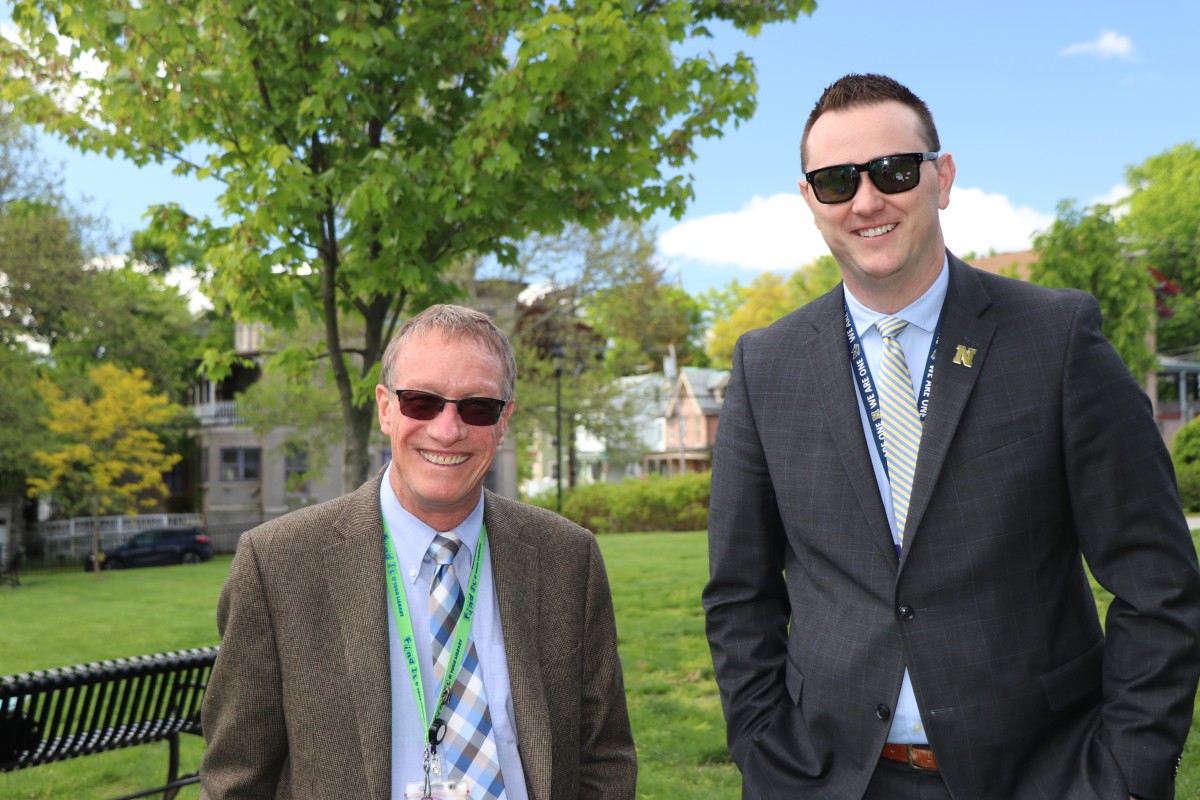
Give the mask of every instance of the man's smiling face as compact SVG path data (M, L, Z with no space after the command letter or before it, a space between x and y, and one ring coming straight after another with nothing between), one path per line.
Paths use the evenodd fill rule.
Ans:
M953 159L945 154L935 162L920 163L921 179L915 189L897 194L880 193L867 174L860 175L858 190L851 200L837 204L820 204L807 182L800 181L801 190L827 245L839 263L846 285L857 298L875 310L891 314L912 302L928 288L940 272L945 250L938 211L947 207L954 174ZM835 165L864 163L884 156L929 151L916 113L899 102L891 101L822 114L813 125L806 142L805 169L811 171Z
M483 480L502 441L513 407L510 401L495 426L472 426L463 422L455 405L449 402L434 419L422 421L403 416L394 389L425 391L455 400L468 397L505 398L502 360L481 342L470 338L449 338L435 331L406 341L396 354L391 372L396 387L377 386L376 395L381 430L391 438L392 460L391 483L401 506L436 530L449 530L464 519L478 503Z

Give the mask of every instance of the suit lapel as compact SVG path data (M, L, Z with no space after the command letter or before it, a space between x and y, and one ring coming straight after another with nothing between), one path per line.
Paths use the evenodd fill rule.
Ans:
M356 491L361 498L334 528L340 538L323 551L324 576L330 596L336 600L337 621L341 630L349 682L353 689L354 732L358 736L364 759L365 777L372 800L386 800L390 797L391 735L391 691L382 523L379 499L379 479Z
M540 586L540 566L537 550L521 541L519 529L492 499L489 492L485 492L484 518L487 528L493 578L500 616L518 746L530 800L550 800L552 772L552 747L548 705L542 682L542 674L536 655L540 652L538 622L541 618L543 598Z
M921 520L937 483L964 409L987 359L988 348L995 332L995 324L981 317L992 301L972 268L950 255L950 282L944 307L940 338L935 356L932 390L921 441L908 517L905 554L920 535ZM954 363L959 347L969 354L969 363Z
M825 419L833 438L841 444L838 449L849 485L853 488L874 540L889 564L896 564L895 551L887 518L877 486L876 478L858 410L859 401L852 375L845 332L845 314L844 297L840 286L816 301L822 305L813 322L816 333L810 353L813 363L812 373L818 382L817 391L823 404Z

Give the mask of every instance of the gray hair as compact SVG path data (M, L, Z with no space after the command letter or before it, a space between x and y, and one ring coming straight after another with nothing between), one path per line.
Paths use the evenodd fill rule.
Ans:
M509 340L488 315L476 310L460 306L447 304L437 304L429 307L405 322L390 341L383 355L380 382L390 388L397 388L392 385L394 362L400 349L406 341L430 333L437 333L452 339L469 339L479 342L498 358L503 366L503 400L512 401L515 397L516 374L517 370L515 356Z

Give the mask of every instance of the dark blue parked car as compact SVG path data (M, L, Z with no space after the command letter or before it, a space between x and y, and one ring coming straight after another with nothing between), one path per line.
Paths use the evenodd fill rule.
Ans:
M120 546L103 550L100 554L100 569L117 569L152 565L200 563L211 559L213 554L209 537L198 526L150 529L137 533ZM89 553L84 560L85 571L93 570L93 556Z

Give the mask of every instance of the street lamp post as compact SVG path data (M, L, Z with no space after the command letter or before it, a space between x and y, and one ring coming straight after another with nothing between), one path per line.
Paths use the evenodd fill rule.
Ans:
M565 356L562 344L555 344L552 353L552 359L556 381L556 433L555 438L556 460L556 509L559 514L562 510L562 399L561 392L562 378Z

